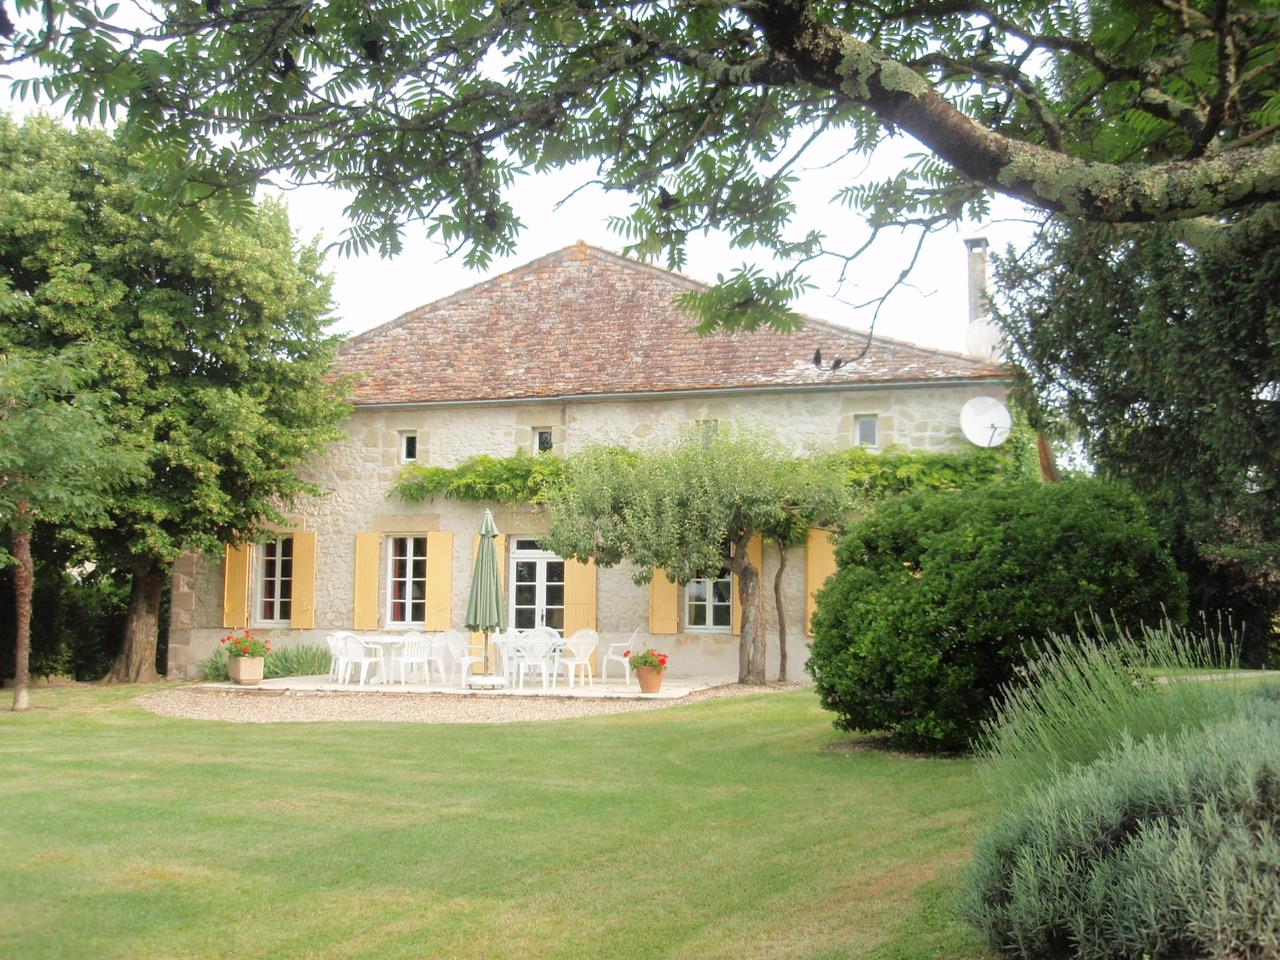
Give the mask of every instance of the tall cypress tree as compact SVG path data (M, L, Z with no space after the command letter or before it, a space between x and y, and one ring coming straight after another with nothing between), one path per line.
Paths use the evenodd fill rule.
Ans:
M996 276L1007 305L1000 315L1019 369L1018 394L1041 424L1066 426L1077 434L1100 473L1125 479L1153 504L1152 516L1163 520L1181 566L1190 574L1193 608L1226 614L1245 628L1245 660L1262 661L1280 605L1280 383L1280 249L1268 243L1198 251L1181 243L1173 230L1161 226L1119 229L1059 222L1026 255L998 258Z

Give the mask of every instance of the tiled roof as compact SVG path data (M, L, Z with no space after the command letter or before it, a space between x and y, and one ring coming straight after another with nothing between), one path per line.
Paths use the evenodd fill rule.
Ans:
M682 291L706 287L683 276L580 243L425 306L348 340L340 350L340 370L358 375L353 401L360 404L519 399L657 392L986 379L1003 379L1008 371L986 360L876 337L863 358L836 371L816 369L811 359L818 348L826 359L856 356L867 342L865 333L810 319L800 331L785 334L770 330L698 335L691 319L672 302Z

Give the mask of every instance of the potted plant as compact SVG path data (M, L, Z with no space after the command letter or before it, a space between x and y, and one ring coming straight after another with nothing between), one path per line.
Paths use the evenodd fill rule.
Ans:
M663 677L668 661L668 654L649 648L642 652L633 654L629 650L623 654L629 658L629 665L635 672L642 693L657 693L660 689Z
M246 629L241 637L237 637L234 633L230 633L220 641L227 647L229 677L235 684L257 686L263 678L265 655L270 652L270 643L253 635L252 630Z

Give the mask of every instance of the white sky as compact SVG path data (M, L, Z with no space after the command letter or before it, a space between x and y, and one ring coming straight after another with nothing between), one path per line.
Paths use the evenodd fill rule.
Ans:
M555 205L590 177L590 170L572 170L518 179L512 194L512 204L525 226L513 256L497 260L484 272L466 269L460 256L449 259L440 245L425 239L422 228L406 233L404 253L387 261L372 254L353 258L330 253L328 263L335 276L336 330L349 334L369 329L413 309L580 240L618 252L626 241L608 228L608 217L627 213L628 198L593 187L580 190L557 210ZM900 287L881 311L875 330L880 334L949 350L962 350L967 314L967 261L963 238L986 235L995 250L1024 245L1030 232L1020 205L999 198L993 209L1000 220L958 226L929 237L908 286ZM841 288L835 263L815 264L808 270L814 288L797 303L797 309L816 317L864 329L871 321L872 310L854 310L851 305L881 294L907 263L915 244L915 234L883 233L851 269ZM847 236L844 248L855 249L867 232L855 215L828 202L832 194L868 165L863 157L852 171L808 169L798 187L797 229L814 223L836 237ZM319 236L325 244L339 239L344 225L344 195L330 189L306 188L286 194L295 227L301 237ZM683 274L709 283L747 261L769 266L758 253L731 249L725 237L700 235L691 239ZM903 155L920 148L905 138L882 149L868 169L873 173L897 170Z

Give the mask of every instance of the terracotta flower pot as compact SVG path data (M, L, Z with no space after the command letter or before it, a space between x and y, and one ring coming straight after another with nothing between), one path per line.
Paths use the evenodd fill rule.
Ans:
M642 693L658 693L661 687L665 670L653 667L640 666L633 669L635 673Z
M264 662L264 657L253 657L235 656L228 659L228 667L231 680L237 684L253 686L259 685L263 678Z

